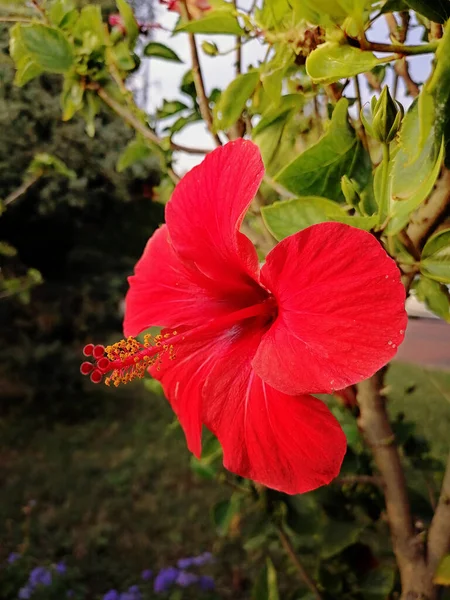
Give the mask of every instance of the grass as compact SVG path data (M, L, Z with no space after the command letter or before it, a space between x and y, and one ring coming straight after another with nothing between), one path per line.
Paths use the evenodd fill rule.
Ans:
M243 555L238 542L224 547L215 534L210 517L210 509L214 503L229 496L229 492L213 482L199 480L189 469L190 458L181 429L174 423L172 411L163 397L148 392L139 383L117 391L100 391L93 398L106 408L97 417L71 424L42 425L30 418L4 417L0 422L0 433L3 443L0 459L0 540L0 561L24 542L24 506L31 500L37 501L30 520L29 550L36 559L58 560L63 557L80 568L87 586L96 595L112 587L136 582L141 569L172 565L179 558L210 550L220 555L216 568L220 576L220 597L237 599L249 597L232 586ZM389 407L393 417L401 411L417 423L417 431L428 439L434 456L443 459L448 452L448 433L450 426L450 375L403 364L394 364L388 375Z

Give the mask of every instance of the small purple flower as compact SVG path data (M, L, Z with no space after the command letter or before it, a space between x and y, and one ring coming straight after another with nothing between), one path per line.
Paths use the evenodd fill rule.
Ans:
M177 561L177 565L179 569L187 569L194 565L194 558L192 557L188 557L190 558L182 558Z
M8 557L7 561L9 564L13 564L14 563L21 558L21 554L20 554L16 552L11 552Z
M175 582L179 574L179 570L173 567L168 567L160 571L155 578L154 583L154 589L155 593L159 593L167 591Z
M210 591L215 589L215 583L213 578L209 576L201 576L198 581L199 586L202 591Z
M178 576L176 580L176 584L180 586L185 588L190 586L198 582L198 576L192 573L190 573L185 571L181 571Z
M129 600L142 600L142 595L138 585L134 585L129 588L127 593L129 597ZM128 600L128 598L123 599Z
M39 585L48 586L52 585L52 575L50 571L44 567L40 566L34 568L31 572L29 578L29 584L31 587L35 587Z
M65 574L67 571L67 567L64 562L60 561L62 562L57 563L55 567L56 572L61 575Z
M29 600L31 597L33 591L32 588L27 585L28 586L21 587L18 593L18 598L21 600Z
M110 589L103 597L103 600L118 600L120 599L120 595L118 591L114 589Z
M151 579L153 572L152 574L152 570L148 569L146 569L142 571L141 576L142 580L147 581L148 581Z
M120 594L119 599L120 600L135 600L135 596L134 595L129 593L130 592L124 592Z
M198 566L203 566L212 562L213 562L213 555L209 552L204 552L204 553L192 559L193 563L193 565Z

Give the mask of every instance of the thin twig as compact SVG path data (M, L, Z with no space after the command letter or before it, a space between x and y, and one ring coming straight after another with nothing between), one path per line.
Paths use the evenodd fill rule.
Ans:
M30 18L15 16L4 17L0 16L0 22L16 22L31 23L36 22L36 21Z
M322 600L322 596L313 580L309 575L297 555L289 537L280 523L277 527L280 540L285 550L298 572L302 581L311 591L317 600Z
M414 45L393 44L389 44L376 42L372 42L364 38L355 41L352 37L352 41L357 43L362 50L386 53L392 53L399 56L398 57L412 55L419 55L423 54L434 53L439 45L439 41L432 41L426 44ZM396 56L392 58L397 58Z
M19 187L6 197L6 198L3 202L3 206L5 207L9 205L16 200L21 196L26 193L27 190L38 181L44 172L40 171L35 174L22 183Z
M242 71L242 40L240 36L236 36L236 61L235 65L236 71L236 75L240 75ZM237 9L237 0L233 0L234 8Z
M195 36L193 33L188 33L188 37L192 64L193 77L201 115L209 130L216 146L222 145L221 140L217 133L214 132L213 125L213 121L208 99L205 88ZM189 21L191 18L187 5L186 0L181 0L180 5L182 17Z
M414 98L419 95L420 89L418 85L415 81L412 80L409 71L409 66L406 58L404 57L395 62L394 67L396 75L402 78L405 84L407 90L410 95Z

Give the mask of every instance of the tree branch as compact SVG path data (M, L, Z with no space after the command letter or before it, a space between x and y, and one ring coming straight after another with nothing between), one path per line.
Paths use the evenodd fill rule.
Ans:
M195 36L193 33L188 33L188 37L192 63L193 77L201 115L211 134L216 145L218 146L222 145L221 139L213 129L213 121L205 88L203 78ZM183 17L187 20L192 20L187 5L186 0L182 0L180 3L181 12Z
M380 394L384 384L384 370L381 370L369 379L360 383L358 387L358 400L360 408L359 424L366 440L372 450L375 462L382 478L386 505L386 510L390 528L393 547L400 573L402 584L402 599L417 597L422 593L424 598L430 598L423 548L415 533L407 491L406 481L392 429L387 414L384 397ZM410 593L417 593L417 596L411 596Z
M27 190L38 181L43 174L43 172L41 171L34 174L26 180L15 190L7 196L3 203L4 208L9 205L16 200L21 196L26 193Z
M303 583L310 589L316 600L322 600L322 597L315 583L309 575L304 567L295 551L289 538L282 525L280 523L277 527L280 540L285 550L298 572Z
M438 505L431 523L428 535L427 553L430 576L433 577L439 564L442 559L450 550L450 455L449 455Z

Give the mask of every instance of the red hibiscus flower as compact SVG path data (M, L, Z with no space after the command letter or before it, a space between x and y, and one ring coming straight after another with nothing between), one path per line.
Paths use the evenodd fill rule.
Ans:
M346 449L345 435L324 403L308 394L329 393L369 377L392 358L402 340L406 325L405 294L397 267L373 235L334 221L313 226L283 240L269 253L261 270L255 249L248 238L239 231L245 213L260 184L264 170L258 148L250 141L236 140L212 152L180 181L166 209L166 223L151 237L130 281L124 324L125 336L135 336L152 325L165 327L152 344L148 337L142 344L131 338L103 351L102 346L86 349L98 360L95 367L85 362L84 371L97 381L109 370L115 383L143 374L149 365L152 376L161 381L166 394L183 427L190 450L200 457L202 424L217 436L224 450L224 465L228 470L289 494L306 492L329 482L338 474Z

